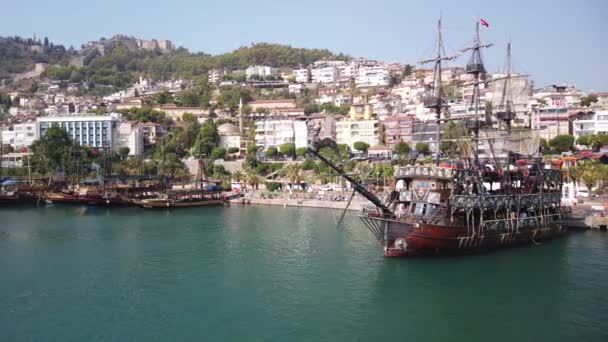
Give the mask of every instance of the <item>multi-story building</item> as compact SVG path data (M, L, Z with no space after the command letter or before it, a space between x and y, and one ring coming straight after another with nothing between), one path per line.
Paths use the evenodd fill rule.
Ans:
M301 69L297 69L293 70L293 74L295 79L295 82L300 83L308 83L310 80L310 70L306 68L299 68Z
M439 146L437 139L437 124L431 120L426 122L420 122L415 124L413 129L412 140L412 147L414 150L418 143L425 143L429 145L430 151L436 152Z
M155 144L159 138L163 135L164 131L161 125L157 123L148 122L142 124L142 128L144 137L144 144L148 145Z
M256 66L252 66L248 67L245 71L246 79L250 80L252 76L256 75L262 77L274 76L278 75L278 69L269 66L265 66L260 65Z
M334 105L340 107L338 106L348 105L352 104L353 100L352 99L352 95L347 93L342 93L344 94L339 94L335 95L334 100Z
M208 74L208 79L210 83L217 84L221 81L223 76L227 75L227 71L225 70L211 69Z
M587 113L579 114L577 119L572 122L573 132L574 136L578 139L580 137L585 135L608 134L608 109L603 108L598 110L591 110Z
M248 104L251 108L251 116L257 116L262 117L266 115L259 115L258 110L262 109L268 113L273 114L298 115L304 114L304 109L297 108L296 101L293 99L279 99L275 100L260 100L249 102Z
M297 148L307 146L308 134L308 129L305 121L277 117L266 120L262 120L256 121L256 133L255 138L256 146L265 150L269 147L278 147L283 144L288 143L294 143Z
M390 73L387 67L383 65L374 65L370 66L360 66L358 70L356 75L355 82L357 87L367 87L388 86L390 83Z
M387 116L391 116L395 113L402 113L402 102L400 96L385 92L382 92L372 97L369 102L372 106L373 112L379 120L383 121Z
M329 84L333 84L337 82L339 76L339 72L337 67L332 65L327 66L315 68L311 70L312 82L315 83Z
M608 108L608 92L600 92L602 93L597 93L591 94L595 96L596 96L598 101L597 101L596 105L604 108Z
M58 116L54 117L41 117L37 119L38 137L44 136L49 128L54 127L62 127L67 131L72 139L81 145L100 148L111 148L113 145L113 130L115 130L118 122L117 116Z
M362 103L353 103L350 108L349 115L350 119L353 120L370 120L374 114L371 104L369 104L364 102Z
M116 151L123 147L127 147L129 150L129 155L135 156L142 155L144 151L144 132L143 125L136 122L128 121L116 123L115 129L113 130L112 149Z
M579 107L582 95L582 92L575 87L563 85L562 86L552 85L535 91L533 96L536 101L536 105L532 107L537 113L538 120L537 127L533 121L533 128L537 128L541 130L541 138L550 139L558 135L570 134L571 111Z
M415 115L407 114L408 115L389 117L385 118L383 122L384 127L385 143L386 146L392 149L397 144L402 141L410 145L412 145L413 134L415 125L420 122Z
M18 150L25 147L29 147L33 142L39 138L37 128L36 122L31 122L27 123L15 124L11 126L3 127L2 132L2 140L3 144L11 145L14 148Z
M311 136L318 139L322 139L328 137L336 140L336 128L335 124L336 120L335 116L323 113L313 113L308 116L307 119L308 130ZM342 116L338 115L339 119L343 118Z
M364 142L372 146L378 145L380 141L380 124L378 120L346 120L336 121L336 140L338 144L346 144L353 150L355 142Z

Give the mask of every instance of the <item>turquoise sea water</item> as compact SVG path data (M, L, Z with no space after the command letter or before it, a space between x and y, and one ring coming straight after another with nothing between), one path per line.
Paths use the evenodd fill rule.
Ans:
M39 208L0 208L0 341L10 341L420 341L608 341L608 233L584 232L535 246L511 249L489 254L450 258L412 259L385 259L372 236L351 213L341 231L333 227L339 212L326 210L266 207L201 208L166 211L51 206Z

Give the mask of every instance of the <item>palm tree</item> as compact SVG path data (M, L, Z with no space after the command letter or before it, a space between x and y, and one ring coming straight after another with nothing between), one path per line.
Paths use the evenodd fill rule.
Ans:
M259 184L263 182L262 178L260 177L254 169L249 169L245 175L244 177L246 184L251 186L252 189L258 189Z
M232 179L238 182L239 182L245 178L245 175L240 171L235 171L232 175Z
M297 164L290 164L284 168L282 173L284 174L284 175L289 181L291 185L291 189L293 189L297 185L299 186L301 182L302 178L302 170L301 165Z

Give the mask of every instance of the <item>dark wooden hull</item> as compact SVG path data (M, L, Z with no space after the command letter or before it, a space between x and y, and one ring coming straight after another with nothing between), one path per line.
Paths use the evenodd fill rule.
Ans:
M361 217L368 227L370 227L369 220L374 221L376 228L374 234L379 237L379 232L383 233L381 240L384 244L384 255L388 257L400 257L438 255L452 255L485 252L521 245L537 243L539 241L551 239L563 235L568 229L559 223L551 223L540 226L509 230L503 229L491 231L473 232L464 227L445 226L420 223L410 223L377 218Z
M0 206L7 206L28 205L35 205L39 203L40 199L39 195L27 194L20 194L16 195L0 195Z

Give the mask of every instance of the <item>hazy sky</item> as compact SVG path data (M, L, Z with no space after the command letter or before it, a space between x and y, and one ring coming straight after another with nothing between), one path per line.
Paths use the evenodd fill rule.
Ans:
M274 42L300 47L327 48L336 52L393 62L412 63L431 56L437 18L442 12L445 41L448 52L463 48L471 41L476 17L482 17L490 23L490 28L482 28L482 40L494 42L495 46L484 54L489 70L499 71L503 68L506 42L512 38L515 71L531 74L537 86L558 83L573 83L585 90L608 90L608 0L524 0L484 1L474 0L434 1L378 0L374 1L350 0L256 1L238 0L211 1L201 0L146 1L134 0L110 0L94 1L72 0L38 0L34 1L11 1L3 4L0 35L47 36L54 42L77 46L85 42L120 33L148 39L154 38L167 39L192 51L202 51L215 54L228 51L253 42Z

